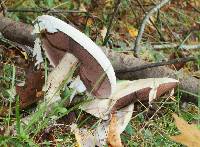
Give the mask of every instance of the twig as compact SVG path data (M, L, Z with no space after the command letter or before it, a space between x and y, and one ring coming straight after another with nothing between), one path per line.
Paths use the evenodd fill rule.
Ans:
M7 12L15 12L26 13L30 12L35 13L89 13L86 11L72 10L63 10L53 9L55 10L47 9L39 9L31 8L27 8L15 9L9 8L8 7Z
M191 31L181 43L178 47L179 50L182 46L188 39L191 35L192 32Z
M200 49L200 43L198 44L191 45L187 44L189 45L184 44L180 46L180 44L176 43L169 43L165 42L162 44L155 44L153 45L149 43L142 44L140 47L141 50L151 49L154 50L160 50L169 49L173 49L178 48L180 50L195 50ZM133 52L132 47L128 48L124 48L122 52L126 52L128 51L132 52L132 50Z
M136 13L134 8L133 7L132 1L130 0L126 0L128 4L129 3L130 4L130 8L135 18L138 18L139 17ZM138 22L139 19L134 20L136 21L136 24L140 24Z
M107 31L103 42L103 46L106 45L107 42L109 38L110 32L112 25L114 19L118 11L121 1L122 0L117 0L117 3L116 1L114 11L108 25Z
M151 23L157 31L158 35L159 35L161 40L164 41L165 41L164 37L162 33L158 28L154 22L153 22L151 18L149 18L149 19ZM146 13L146 12L143 6L140 1L141 0L136 0L136 1L141 8L144 13L145 15Z
M161 66L174 64L183 62L185 63L190 61L194 61L198 60L194 57L184 57L186 58L181 58L175 59L168 61L161 62L148 64L143 65L134 67L130 69L117 70L116 73L120 73L133 72L139 71L149 68Z
M180 50L181 49L189 50L194 49L200 49L200 44L190 45L184 45L184 44L180 46L180 47L179 46L179 44L177 44L171 43L173 44L167 43L169 44L156 45L152 45L153 50L154 49L158 49L156 50L161 49L165 49L174 48L178 48L178 46Z
M87 17L89 17L99 20L101 23L102 21L102 20L96 16L91 14L90 13L86 11L72 10L55 9L51 8L51 9L42 8L38 9L32 8L27 8L15 9L9 8L8 7L7 12L11 13L15 12L24 13L41 13L54 14L58 14L62 13L60 14L73 13L79 13L87 15Z
M171 0L164 0L159 3L146 14L142 22L138 35L136 38L134 49L135 52L135 56L138 56L139 49L139 45L142 38L143 33L146 25L149 19L154 12L156 12L162 7L170 1Z

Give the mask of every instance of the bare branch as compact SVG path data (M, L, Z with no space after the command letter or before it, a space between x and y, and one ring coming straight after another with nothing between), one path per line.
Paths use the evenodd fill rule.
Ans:
M117 3L116 1L114 11L110 20L108 26L105 38L104 37L103 45L107 45L106 44L109 38L110 32L112 25L114 19L116 15L120 5L121 1L122 0L117 0Z
M134 49L133 49L135 52L135 56L138 56L139 49L139 45L141 41L144 30L146 25L149 20L149 19L152 15L152 14L156 12L162 7L168 3L168 2L172 0L164 0L159 3L146 14L142 22L138 35L136 39Z
M149 18L150 21L152 25L153 25L157 32L160 37L161 40L165 41L165 39L162 33L156 25L152 20L153 19ZM146 12L143 6L140 1L141 0L136 0L136 1L141 8L144 13L145 15L146 13Z
M30 12L35 13L54 13L52 14L57 13L89 13L86 11L72 10L65 10L53 9L55 10L47 9L43 9L39 8L41 9L30 8L26 8L16 9L9 8L8 7L7 12L15 12L26 13Z
M180 46L180 48L179 45L180 44L176 44L172 43L173 44L168 43L168 44L154 45L152 45L153 49L158 49L156 50L161 49L165 49L174 48L178 48L178 46L180 50L181 49L189 50L194 49L200 49L200 44L188 45L184 45L184 44Z

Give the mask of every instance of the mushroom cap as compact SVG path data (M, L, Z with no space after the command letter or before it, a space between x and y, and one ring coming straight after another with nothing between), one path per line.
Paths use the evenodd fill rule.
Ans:
M139 100L140 101L149 100L150 103L153 99L155 99L168 92L173 90L178 85L179 81L175 79L169 78L150 78L146 79L141 79L133 81L121 81L119 84L118 82L115 91L111 96L110 98L112 99L116 99L116 101L114 105L113 106L112 111L115 111L120 109L126 106Z
M81 106L82 109L88 113L89 113L97 117L105 120L109 119L110 113L113 113L120 109L132 104L133 103L139 101L145 101L149 100L150 103L153 99L154 99L159 97L167 92L171 91L172 90L177 86L178 82L177 80L169 78L149 78L147 79L143 79L132 81L127 80L121 81L117 83L116 88L111 96L107 99L99 99L97 98Z
M114 70L110 62L99 46L98 46L88 37L83 33L78 30L72 26L59 19L52 16L46 15L42 15L37 18L35 22L33 33L36 34L41 34L42 46L50 62L54 67L58 65L60 61L66 52L73 54L79 60L80 64L79 68L78 73L81 79L89 92L91 92L95 96L101 98L105 98L109 97L112 93L116 85L116 78Z

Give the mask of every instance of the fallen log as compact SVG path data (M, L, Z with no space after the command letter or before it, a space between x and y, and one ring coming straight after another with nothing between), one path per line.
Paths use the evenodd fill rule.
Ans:
M120 79L127 79L131 80L147 78L169 77L177 79L179 79L180 83L179 89L183 90L189 92L187 93L183 93L182 95L183 100L189 101L192 102L197 102L197 96L193 96L198 94L200 90L200 80L189 75L187 75L182 72L178 72L171 69L167 67L161 66L163 67L156 67L145 69L140 71L123 73L117 73L117 77ZM8 39L15 42L32 47L33 47L35 38L36 37L31 34L33 27L30 25L19 22L16 22L8 18L2 17L0 17L0 31L3 36ZM110 60L115 70L118 71L126 70L127 71L137 66L140 66L149 63L139 58L135 58L134 56L116 52L103 47L102 48L103 50L107 56ZM195 95L187 94L191 93Z

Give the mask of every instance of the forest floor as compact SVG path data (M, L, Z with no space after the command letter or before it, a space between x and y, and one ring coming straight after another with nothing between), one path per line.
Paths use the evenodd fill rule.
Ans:
M115 5L115 1L111 0L80 0L69 1L59 0L21 0L17 1L11 0L3 0L4 4L7 9L6 16L14 20L23 22L28 24L32 24L36 17L40 15L45 14L44 10L77 10L77 12L59 13L51 13L69 23L73 24L100 46L104 45L110 49L132 55L135 41L144 16L149 10L153 6L159 1L155 0L122 0L113 20L112 17ZM6 39L0 36L0 101L1 105L0 110L0 134L5 137L0 137L0 146L5 146L10 143L19 145L36 146L46 145L50 146L54 144L58 146L72 146L76 145L75 136L70 132L68 127L58 126L57 124L66 124L69 119L74 119L78 123L80 127L92 122L94 118L82 111L76 105L72 108L66 108L63 106L57 106L54 112L47 118L42 117L44 109L42 109L34 115L35 119L34 124L30 123L24 129L20 123L20 119L32 112L36 110L36 105L30 107L23 110L19 110L19 98L15 96L15 84L23 82L24 78L25 69L29 60L29 55L26 54ZM165 61L190 56L199 58L200 54L200 48L193 49L192 46L200 43L200 2L197 0L176 0L166 5L156 13L150 17L150 21L146 25L141 42L142 47L139 53L139 57L144 60L152 63ZM183 146L171 140L170 136L181 134L174 122L173 113L177 114L190 124L195 124L200 129L200 95L197 95L198 103L193 103L189 101L182 101L182 92L177 88L174 96L168 97L162 97L155 101L149 106L148 102L136 102L132 118L125 130L121 135L122 142L126 146ZM200 80L200 59L194 62L180 63L167 66L178 72L181 71ZM44 129L49 127L49 120L58 120L56 124L51 122L51 129L54 131L45 132ZM11 127L12 122L17 122L16 130ZM62 93L65 97L71 93L67 91ZM188 45L187 49L182 48L183 45ZM12 135L17 133L21 130L20 135ZM105 35L109 29L110 35ZM164 47L167 43L168 47ZM64 114L68 114L67 118ZM174 43L176 47L173 47Z

